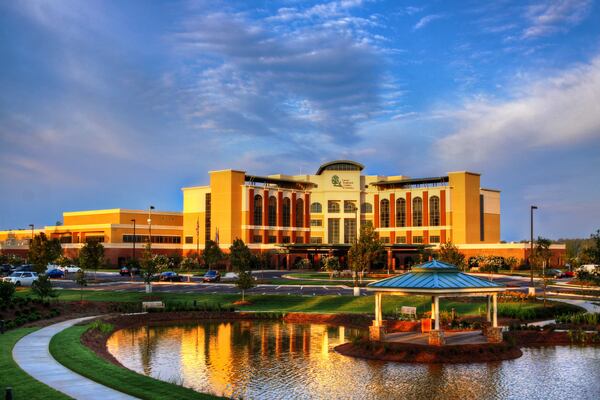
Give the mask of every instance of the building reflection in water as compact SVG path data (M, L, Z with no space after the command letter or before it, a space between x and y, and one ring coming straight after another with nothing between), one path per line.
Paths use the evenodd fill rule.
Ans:
M180 383L199 391L239 398L411 398L419 399L490 398L512 397L516 386L523 395L529 390L530 382L523 382L518 368L524 368L532 374L536 365L543 370L547 367L544 362L532 357L501 363L441 365L400 364L361 360L339 355L332 351L334 347L361 333L355 329L314 324L290 324L268 321L236 321L232 322L191 324L171 327L158 326L121 330L112 335L107 344L109 351L125 366L138 372L168 381ZM565 370L581 375L600 373L599 367L573 362ZM600 349L581 349L595 353L586 359L593 360L600 358ZM555 379L550 376L545 386L553 386ZM555 358L555 353L547 352L540 355ZM537 379L543 380L543 372L537 372ZM556 366L554 375L560 374L561 369ZM534 365L520 366L523 361ZM568 352L561 360L570 359ZM532 391L531 396L536 397L536 392Z

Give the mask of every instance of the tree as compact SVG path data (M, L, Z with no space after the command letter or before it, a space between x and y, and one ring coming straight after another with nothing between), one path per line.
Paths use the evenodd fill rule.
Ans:
M156 272L155 260L151 252L151 247L150 243L147 243L143 251L140 263L142 267L143 273L142 273L144 281L146 284L147 293L152 291L151 285L153 276Z
M550 276L545 273L545 268L548 264L552 254L550 248L551 240L542 237L538 237L535 245L534 252L534 265L538 266L542 265L542 272L541 276L544 295L543 297L544 307L546 306L546 295L547 287L553 283Z
M55 238L49 240L43 232L38 235L37 234L30 243L28 258L30 263L34 266L35 271L41 274L46 271L48 264L54 262L62 253L62 248L59 240Z
M104 247L99 241L91 240L83 245L79 253L79 263L80 267L84 270L94 270L94 281L96 278L96 271L103 265L104 261Z
M592 264L600 265L600 229L590 236L591 241L591 245L584 250L584 254L588 257Z
M452 242L447 242L447 243L440 245L439 249L437 253L437 259L444 262L457 266L460 270L465 269L465 257Z
M5 304L10 302L12 298L14 295L16 288L14 284L10 282L6 281L0 281L0 300L2 300Z
M242 294L242 301L245 301L245 291L253 287L254 287L255 283L250 270L244 270L239 272L237 281L236 282L236 286L241 290Z
M48 276L44 275L40 275L37 280L32 283L31 289L33 293L42 299L50 297L57 297L58 293L52 288L51 282Z
M83 287L87 286L87 281L85 277L85 273L84 271L80 269L76 274L76 282L80 287L80 302L83 303Z
M196 258L194 257L185 257L183 259L179 265L180 266L180 270L185 271L191 271L195 269L199 269L199 264Z
M202 254L202 258L206 267L210 270L212 266L216 264L224 258L224 255L219 246L216 242L212 240L207 240L205 246L205 248Z
M512 256L505 258L505 264L509 267L510 271L513 271L516 267L518 263L518 261L516 257Z
M231 265L234 271L246 271L251 268L252 258L252 254L250 250L246 244L239 238L234 240L233 244L230 247L230 252L229 257Z
M164 255L155 255L154 258L154 263L156 271L157 272L161 272L169 269L172 265L171 259L168 257Z
M323 258L322 259L323 270L327 271L329 274L329 279L332 279L333 275L339 273L340 269L342 268L338 257L334 256L327 256Z
M383 247L371 223L368 223L361 227L359 239L353 244L348 253L349 262L351 270L354 272L354 280L355 286L358 286L358 273L365 271L370 269L373 262L383 251Z
M169 257L171 268L179 268L183 258L180 254L173 254L169 256Z

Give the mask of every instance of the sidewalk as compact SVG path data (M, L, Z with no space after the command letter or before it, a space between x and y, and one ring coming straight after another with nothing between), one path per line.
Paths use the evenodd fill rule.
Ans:
M127 400L136 398L99 384L68 369L56 361L49 353L49 344L52 337L63 330L79 322L95 317L86 317L66 321L43 328L28 335L19 340L13 350L13 358L20 368L37 380L75 399L87 400L102 399Z

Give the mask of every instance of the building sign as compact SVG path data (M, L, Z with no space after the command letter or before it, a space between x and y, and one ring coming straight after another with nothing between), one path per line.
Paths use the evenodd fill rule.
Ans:
M353 189L353 181L346 179L342 179L337 175L333 175L331 179L332 185L339 188L344 189Z

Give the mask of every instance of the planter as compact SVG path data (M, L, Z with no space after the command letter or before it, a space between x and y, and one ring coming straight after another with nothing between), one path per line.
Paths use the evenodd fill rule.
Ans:
M147 293L151 293L152 291L152 285L150 284L146 284L145 287L145 292Z
M359 295L360 297L360 287L355 286L353 289L353 295L358 297Z

